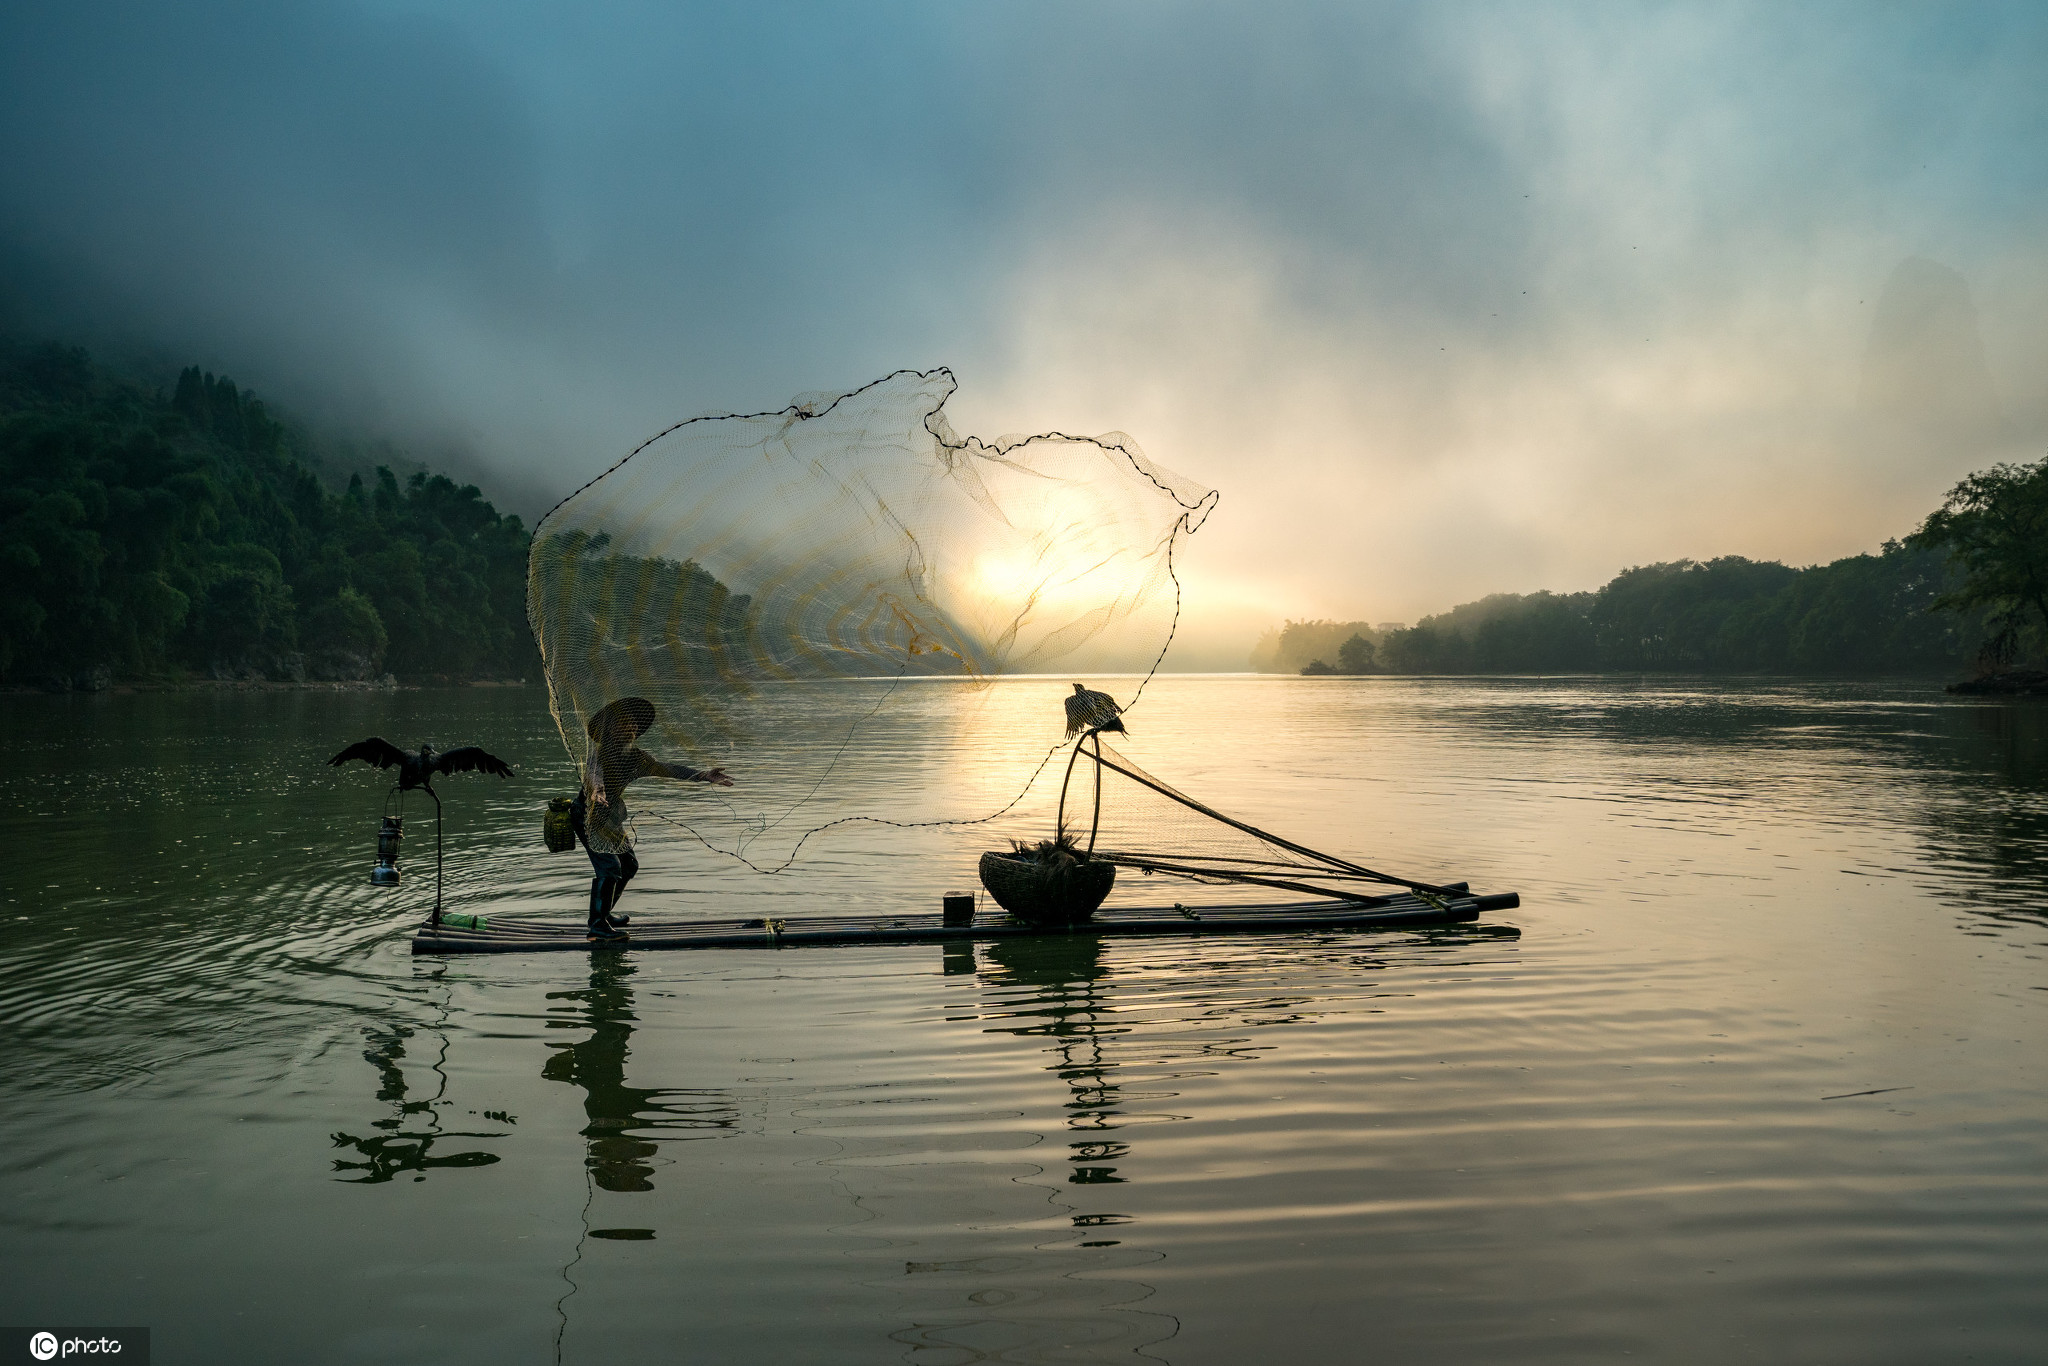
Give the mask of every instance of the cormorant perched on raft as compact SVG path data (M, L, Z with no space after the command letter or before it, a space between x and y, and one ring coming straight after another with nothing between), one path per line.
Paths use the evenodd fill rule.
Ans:
M1121 709L1107 693L1086 689L1082 683L1073 683L1074 694L1064 700L1068 738L1089 730L1128 733L1119 715Z
M505 777L515 776L508 764L477 746L465 746L437 754L430 744L422 744L417 754L405 752L379 737L373 737L349 746L329 761L332 766L340 767L349 761L359 759L379 769L399 766L398 787L402 792L423 788L430 793L433 776L440 773L479 771Z

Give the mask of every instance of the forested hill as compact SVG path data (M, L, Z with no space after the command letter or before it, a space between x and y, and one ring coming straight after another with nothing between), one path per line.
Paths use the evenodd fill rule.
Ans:
M420 472L401 483L386 466L331 490L297 453L286 425L231 380L187 368L168 394L110 375L80 349L50 344L0 351L0 684L94 688L119 679L238 678L456 680L538 677L524 610L527 531L516 516L501 516L476 488Z
M1730 556L1705 562L1681 561L1630 568L1594 592L1492 595L1402 628L1375 631L1362 623L1291 622L1261 643L1257 668L1328 673L1561 673L1618 671L1741 672L1806 674L1951 673L1969 666L1990 635L1987 611L1935 611L1939 599L1957 589L1958 578L1943 551L1892 541L1878 551L1804 569Z

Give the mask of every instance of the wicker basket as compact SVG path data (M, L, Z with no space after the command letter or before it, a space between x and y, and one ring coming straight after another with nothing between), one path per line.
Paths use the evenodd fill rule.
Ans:
M547 849L552 852L566 852L574 849L576 845L572 812L573 800L567 796L550 799L544 815L544 839Z
M1068 864L1045 864L1012 854L989 852L982 854L979 865L980 880L999 905L1017 917L1033 924L1062 925L1084 923L1112 890L1116 868L1107 862L1087 861Z

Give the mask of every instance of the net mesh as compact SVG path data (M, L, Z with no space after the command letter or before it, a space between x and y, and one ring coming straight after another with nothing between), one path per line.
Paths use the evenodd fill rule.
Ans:
M942 413L956 381L943 370L896 373L847 394L802 399L776 412L697 418L662 431L549 512L536 527L529 559L528 609L558 729L579 766L588 760L587 724L602 707L627 696L652 701L656 722L641 743L675 757L737 766L739 787L702 793L675 821L708 846L760 866L779 866L823 825L900 815L867 811L843 770L868 737L917 723L931 710L914 681L952 680L973 688L1000 674L1070 668L1155 670L1171 637L1180 605L1173 550L1202 524L1219 496L1156 465L1120 432L1090 439L1054 432L984 441L956 436ZM1024 791L1052 751L1027 743L976 775L975 794ZM969 823L993 815L961 809L925 823ZM817 684L872 680L822 693Z
M1348 859L1314 850L1217 810L1151 773L1097 735L1083 738L1071 756L1055 821L1059 833L1096 859L1148 873L1160 873L1205 883L1258 885L1295 892L1349 899L1383 894L1396 887L1433 896L1463 895L1454 889L1384 873Z

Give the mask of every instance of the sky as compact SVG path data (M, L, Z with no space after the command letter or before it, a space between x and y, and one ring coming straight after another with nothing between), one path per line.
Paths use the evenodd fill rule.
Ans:
M1628 565L1730 554L1815 564L1906 534L1971 469L2048 453L2048 6L2020 5L1018 4L335 3L16 3L0 11L0 330L216 369L320 423L398 439L530 518L655 430L691 414L764 409L906 368L951 367L961 385L947 412L958 432L1127 431L1153 460L1223 492L1220 508L1186 549L1180 667L1239 667L1258 633L1288 617L1408 621L1491 592L1592 589Z

